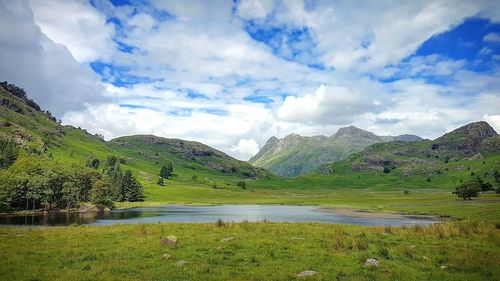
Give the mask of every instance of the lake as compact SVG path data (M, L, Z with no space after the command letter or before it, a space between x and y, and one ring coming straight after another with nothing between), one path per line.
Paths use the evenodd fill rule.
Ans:
M390 218L380 217L358 217L327 212L321 212L318 206L294 206L272 205L226 205L204 206L182 206L169 205L157 207L148 207L114 210L110 212L96 213L54 213L42 215L14 216L0 216L0 225L39 225L48 226L81 224L96 225L172 222L194 223L213 222L218 220L239 222L244 221L261 221L265 220L273 222L313 222L343 224L351 224L369 226L381 226L425 225L437 222L439 220L410 216L399 216Z

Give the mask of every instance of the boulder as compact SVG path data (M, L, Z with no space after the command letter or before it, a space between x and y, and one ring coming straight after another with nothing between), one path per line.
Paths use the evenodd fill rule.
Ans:
M176 246L178 241L177 237L173 235L169 235L169 236L162 238L160 240L161 245Z
M372 258L370 258L366 260L364 264L365 267L378 267L380 262L376 259Z
M296 274L296 277L309 277L314 276L318 274L318 272L311 270L307 270Z
M171 255L167 253L165 253L164 255L163 253L163 258L167 260L170 259Z
M177 266L175 267L180 267L182 268L186 266L187 265L187 261L183 260L179 260L175 265Z

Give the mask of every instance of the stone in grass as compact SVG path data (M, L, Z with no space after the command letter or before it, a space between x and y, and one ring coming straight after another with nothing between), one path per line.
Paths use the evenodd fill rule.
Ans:
M177 244L177 237L173 235L169 235L169 236L163 238L162 237L160 241L161 245L176 246Z
M171 255L167 253L165 253L164 255L163 253L163 258L167 260L170 259Z
M187 261L183 260L179 260L179 261L175 264L177 268L178 267L182 268L186 266L187 265Z
M379 261L377 259L371 258L369 258L365 261L364 266L367 267L378 267L379 265Z
M231 241L235 239L235 237L226 237L222 239L221 238L221 242L226 242Z
M311 270L307 270L296 274L296 277L309 277L314 276L318 274L318 272Z

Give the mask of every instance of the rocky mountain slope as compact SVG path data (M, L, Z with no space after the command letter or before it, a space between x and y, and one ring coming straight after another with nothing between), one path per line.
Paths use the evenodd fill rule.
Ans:
M399 141L375 144L358 153L352 155L347 159L341 162L332 164L330 169L323 170L334 174L337 172L350 172L377 171L405 176L422 175L430 176L449 173L450 166L457 170L471 169L463 165L452 165L465 160L480 162L490 156L496 156L500 154L500 137L497 133L487 122L482 121L465 125L440 137L433 141L427 140L409 143Z
M249 162L256 166L265 168L271 172L283 176L292 177L316 170L324 163L336 162L344 159L353 153L361 151L372 144L393 141L405 141L409 142L422 140L420 137L412 135L390 136L378 136L373 133L352 126L340 128L336 133L329 137L325 136L301 136L297 134L291 134L282 139L271 137L256 155L251 158Z

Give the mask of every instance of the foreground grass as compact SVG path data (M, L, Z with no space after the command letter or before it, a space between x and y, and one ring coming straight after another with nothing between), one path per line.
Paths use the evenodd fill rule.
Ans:
M324 224L248 223L202 224L176 224L118 225L106 227L84 226L40 228L0 228L0 274L3 280L294 280L296 273L306 270L316 270L318 275L307 279L318 280L496 280L500 274L500 231L492 225L473 222L450 222L426 227L396 228L374 228L355 226ZM176 235L180 241L176 247L162 246L159 239L168 235ZM380 266L375 268L364 267L363 263L368 257L380 260ZM180 259L188 262L184 268L175 265ZM168 260L162 256L166 253L172 255ZM227 237L235 237L230 241L221 241Z

